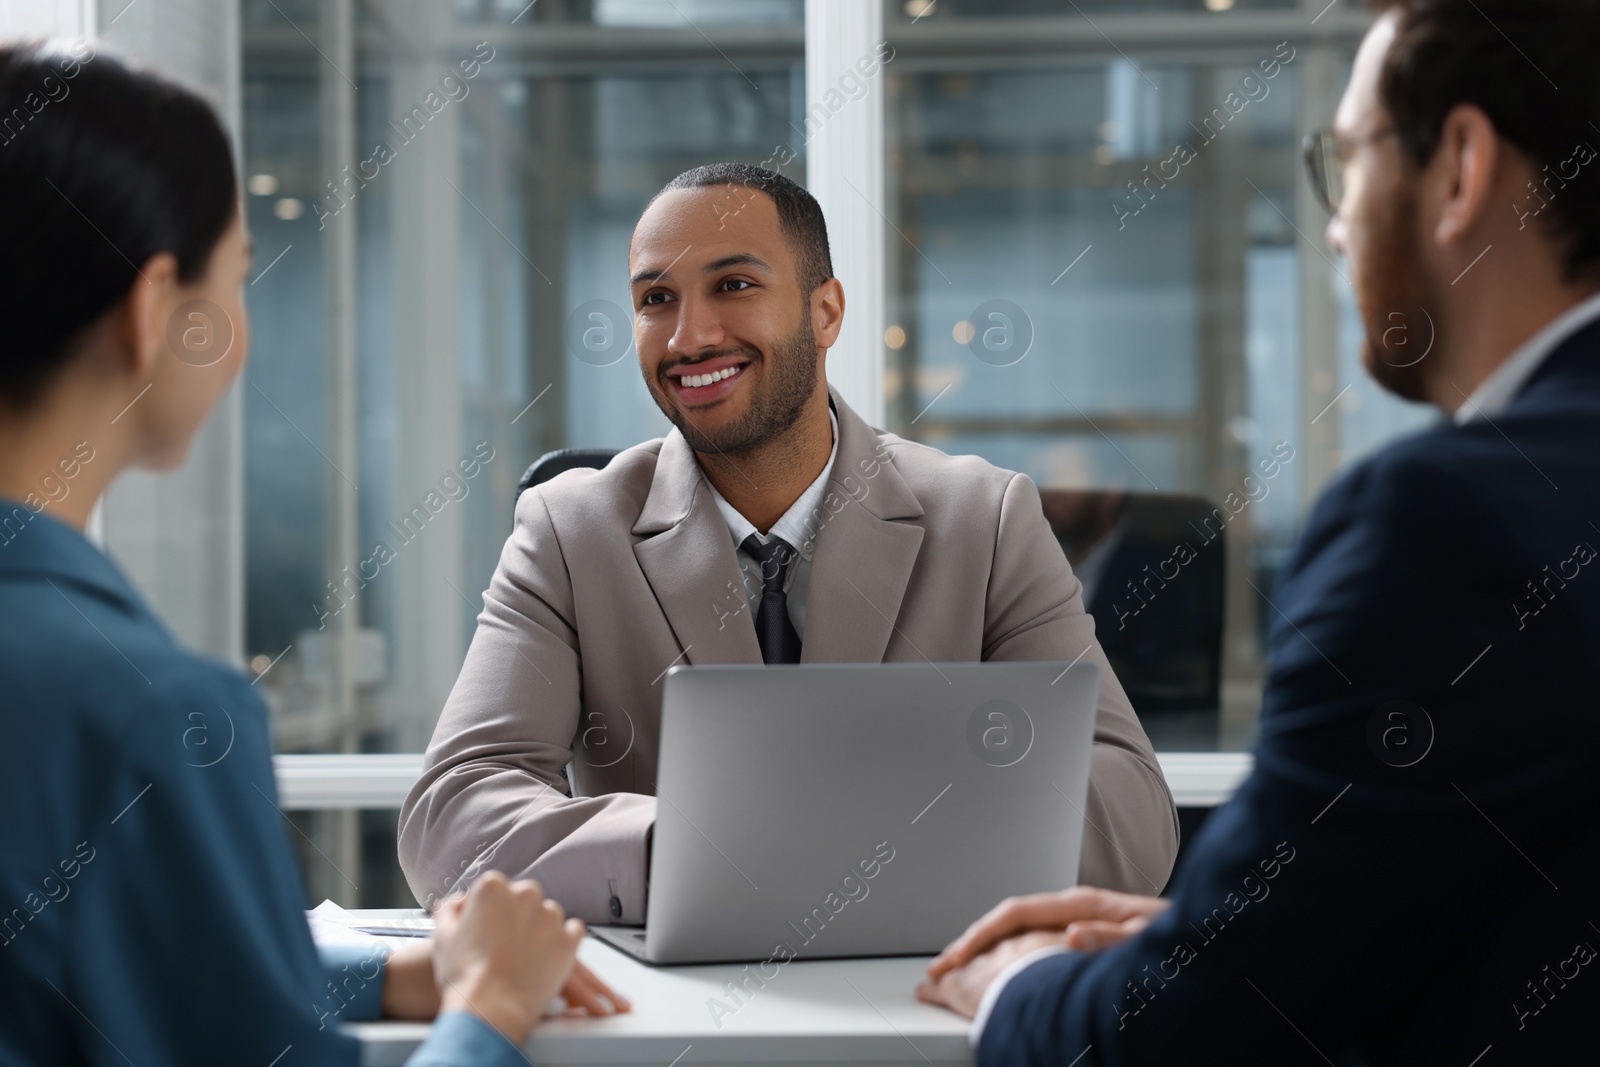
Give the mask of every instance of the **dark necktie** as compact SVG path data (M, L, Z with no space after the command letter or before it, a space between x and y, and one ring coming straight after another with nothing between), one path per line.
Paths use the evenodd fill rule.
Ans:
M780 538L770 538L764 545L756 534L750 534L741 545L741 549L760 563L763 580L763 588L759 607L755 619L755 629L765 664L796 664L801 660L801 640L789 616L784 588L788 565L798 557L796 551Z

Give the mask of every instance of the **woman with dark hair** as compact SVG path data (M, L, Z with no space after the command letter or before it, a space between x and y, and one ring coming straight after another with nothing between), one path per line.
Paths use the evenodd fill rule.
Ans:
M79 43L67 52L36 44L0 46L0 628L0 724L0 1004L0 1064L354 1064L359 1046L332 1023L384 1014L440 1020L411 1064L524 1064L519 1048L556 992L598 1014L627 1005L573 962L584 929L532 884L489 873L436 909L436 939L392 955L319 953L309 936L298 879L277 803L265 706L237 671L182 651L118 570L82 533L93 504L122 469L178 466L199 426L242 368L250 344L242 293L251 260L228 140L214 112L192 92ZM195 727L232 745L197 758Z

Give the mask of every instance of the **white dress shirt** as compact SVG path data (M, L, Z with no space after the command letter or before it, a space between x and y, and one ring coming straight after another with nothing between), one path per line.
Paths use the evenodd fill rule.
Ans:
M788 612L797 633L803 641L805 630L805 613L811 564L820 523L814 519L823 504L827 483L836 459L838 446L838 423L830 405L829 411L833 442L828 460L820 474L770 529L764 536L706 480L714 501L729 528L743 575L746 595L753 621L764 587L761 563L738 547L753 533L763 545L772 537L780 538L797 551L798 559L789 567L785 582Z
M1454 422L1464 424L1480 417L1490 418L1502 411L1552 352L1571 336L1600 317L1600 294L1596 294L1566 312L1539 331L1492 372L1454 412Z

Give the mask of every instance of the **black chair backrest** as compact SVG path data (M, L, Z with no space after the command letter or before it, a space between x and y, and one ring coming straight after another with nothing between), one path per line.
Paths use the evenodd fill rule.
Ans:
M1231 513L1196 495L1117 493L1118 538L1104 562L1088 610L1095 618L1097 638L1140 717L1168 712L1214 711L1220 708L1222 669L1221 659L1226 587L1225 539ZM1047 517L1063 514L1070 505L1109 495L1101 492L1046 489L1042 491ZM1069 537L1058 527L1056 533L1070 553Z
M615 450L566 448L547 452L527 468L518 483L516 497L520 499L521 494L530 487L545 482L566 471L579 468L603 469L616 454Z

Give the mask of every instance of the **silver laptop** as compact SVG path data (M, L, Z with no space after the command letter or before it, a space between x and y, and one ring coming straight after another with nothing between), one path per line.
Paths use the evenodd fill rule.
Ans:
M934 954L1005 896L1067 888L1076 884L1099 684L1095 666L1060 662L676 667L665 678L655 826L646 927L591 927L593 935L652 964Z

